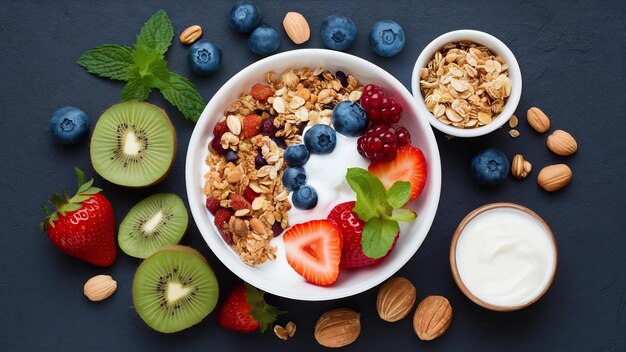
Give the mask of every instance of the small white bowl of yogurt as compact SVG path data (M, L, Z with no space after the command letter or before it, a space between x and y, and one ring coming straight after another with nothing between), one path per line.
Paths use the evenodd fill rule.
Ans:
M450 263L454 279L463 293L475 303L487 309L498 311L512 311L524 308L535 302L546 293L554 279L557 265L557 249L555 237L546 222L537 214L528 208L512 203L491 203L476 209L467 215L458 226L453 237L450 250Z

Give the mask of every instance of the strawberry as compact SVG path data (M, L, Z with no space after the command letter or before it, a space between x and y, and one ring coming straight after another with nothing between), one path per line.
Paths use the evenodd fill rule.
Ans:
M57 208L52 214L47 207L43 207L47 217L41 222L41 229L47 232L52 243L63 252L71 256L77 257L97 266L103 267L110 266L115 261L117 250L116 246L114 213L111 205L105 196L100 193L101 189L93 187L93 179L86 181L85 175L79 168L75 169L79 182L78 191L71 199L64 191L62 196L54 194L49 201Z
M249 187L248 187L244 190L243 194L244 198L249 202L252 203L260 194L256 192Z
M418 197L421 193L425 184L427 176L427 165L422 151L418 148L411 145L405 145L398 149L396 158L390 161L382 161L374 162L369 165L368 170L382 182L387 190L397 181L408 181L411 185L411 194L409 200L410 201Z
M334 221L338 226L342 234L343 246L341 256L341 267L349 269L354 268L360 268L370 266L378 263L384 259L394 248L399 236L399 230L390 249L385 256L375 259L366 256L363 252L361 241L363 228L365 224L353 210L356 202L352 201L339 204L335 206L328 216L328 219Z
M252 114L244 117L243 122L243 128L242 130L243 134L243 138L249 138L254 136L258 134L260 130L260 127L262 123L262 117L256 114Z
M216 211L215 216L214 222L220 234L223 238L228 244L232 244L232 235L229 229L224 225L228 223L231 217L235 213L231 209L221 208Z
M314 220L295 225L285 232L283 239L287 260L291 267L306 280L314 284L324 286L333 284L338 279L342 247L342 238L340 230L334 222L329 220Z
M275 320L277 315L283 313L273 306L266 303L263 297L265 293L246 283L237 286L230 294L222 305L218 313L218 324L223 328L234 331L247 333L260 329L263 333Z
M250 209L251 205L249 201L242 195L237 193L232 193L229 195L230 201L230 207L236 211L239 210L246 209Z
M213 133L214 137L218 139L219 140L223 134L229 131L226 121L225 120L217 123L214 128Z
M273 91L272 90L269 86L258 83L254 85L253 85L251 89L251 94L253 98L263 102L267 101L268 98L273 95Z
M220 201L217 199L212 197L208 197L206 200L206 208L214 215L216 214L217 210L219 210L221 206L220 205Z

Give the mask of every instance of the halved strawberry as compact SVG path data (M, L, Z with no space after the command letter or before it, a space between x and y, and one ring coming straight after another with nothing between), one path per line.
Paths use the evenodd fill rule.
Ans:
M292 227L283 235L283 239L288 263L294 270L308 281L314 284L324 286L333 284L337 280L339 273L339 266L341 258L342 243L342 238L340 230L334 222L329 220L314 220L299 224Z
M368 171L375 175L382 182L387 190L397 181L406 181L411 183L411 194L409 201L418 197L421 193L425 184L427 176L427 165L422 151L418 148L411 145L405 145L398 149L396 158L390 161L384 161L374 162L369 165Z

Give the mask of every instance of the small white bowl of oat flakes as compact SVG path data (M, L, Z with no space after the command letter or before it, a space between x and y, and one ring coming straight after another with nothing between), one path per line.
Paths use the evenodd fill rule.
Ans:
M324 49L301 49L278 54L253 63L231 78L212 98L199 118L189 143L186 158L186 183L189 206L197 227L213 253L228 269L250 284L272 294L293 299L312 301L330 300L354 295L376 286L397 272L416 252L428 233L438 207L441 185L441 168L438 148L433 132L425 118L419 118L416 103L408 90L392 75L370 62L348 54ZM420 195L406 206L419 215L414 222L401 223L397 244L381 262L364 269L342 270L335 282L327 286L319 286L306 281L288 263L282 235L273 236L304 220L326 219L327 214L313 208L308 219L303 219L303 215L290 221L288 215L291 199L280 180L286 165L283 161L283 147L299 142L298 130L302 131L307 124L329 124L333 106L344 100L357 101L366 84L375 84L402 106L402 124L410 133L412 146L420 149L427 164L428 175ZM214 205L216 214L226 207L236 210L227 224L213 215L207 200L213 198L222 199ZM270 121L278 130L269 134L281 140L270 139L264 129L272 126L262 124L259 131L248 126L255 126L255 120ZM329 167L321 172L325 176L337 176L345 181L346 168ZM355 159L364 160L354 147L353 154L339 153L347 166ZM237 159L231 154L220 154L221 149L237 150ZM255 154L266 161L257 166ZM322 157L333 157L337 151ZM216 227L215 222L222 224L221 230ZM249 209L235 204L249 205ZM218 140L215 133L222 134ZM318 193L327 191L319 188Z
M521 72L515 56L503 42L489 34L474 30L458 30L443 34L432 41L421 53L415 63L411 80L412 92L421 115L426 116L433 127L448 135L459 137L475 137L487 134L499 128L507 122L515 112L521 96L522 86Z

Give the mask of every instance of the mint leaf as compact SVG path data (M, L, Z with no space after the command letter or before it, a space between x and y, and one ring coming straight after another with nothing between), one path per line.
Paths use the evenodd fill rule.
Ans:
M405 209L401 208L403 209L394 209L391 216L387 219L398 221L406 222L410 222L416 219L417 215L416 213L409 209Z
M365 225L362 234L361 243L362 249L365 255L373 259L381 258L388 253L399 230L399 226L397 221L383 219L376 217L368 221Z
M361 168L349 168L346 175L346 179L351 188L356 194L356 202L354 210L362 221L368 221L374 217L384 215L382 214L391 215L392 208L387 204L385 188L380 180L366 170Z
M166 52L168 48L171 44L174 33L171 21L164 10L160 10L153 14L150 18L143 26L137 38L135 47L142 46L162 55Z
M187 79L170 71L169 82L160 82L164 85L158 87L165 98L167 100L181 111L186 118L196 122L199 118L206 105L205 101L195 88L193 84Z
M97 47L84 53L78 60L77 63L88 70L88 72L95 74L101 77L109 78L117 80L127 80L128 76L127 72L130 65L134 63L133 49L125 46L106 44Z
M126 101L135 100L142 101L146 100L151 90L140 78L133 78L127 82L122 91L121 101Z
M386 198L389 205L393 208L399 208L405 205L408 201L410 197L411 193L411 185L409 182L401 181L396 181L386 192Z

